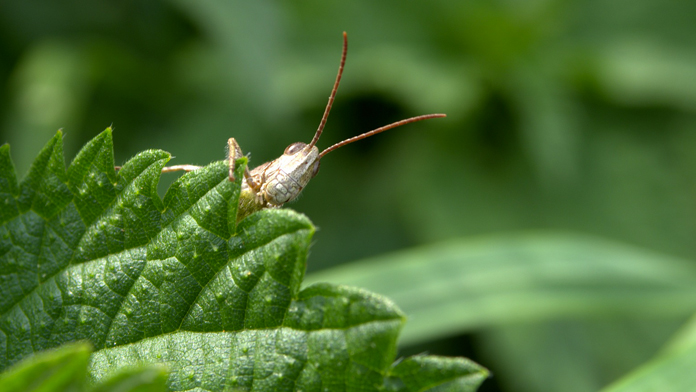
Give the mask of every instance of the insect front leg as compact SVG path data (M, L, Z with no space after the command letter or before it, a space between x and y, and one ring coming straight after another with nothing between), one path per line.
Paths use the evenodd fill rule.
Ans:
M188 165L173 165L175 166L170 166L162 168L162 173L172 172L177 171L184 171L188 172L200 169L201 167L202 166Z
M235 160L239 157L243 156L241 148L234 138L230 138L228 141L228 154L229 176L229 181L231 182L235 181L234 176ZM261 184L256 182L251 175L247 166L244 171L244 176L249 187L255 192L260 191Z
M179 171L184 171L188 172L196 170L197 170L203 167L199 166L191 165L185 164L187 165L178 165L170 166L162 168L161 172L164 173ZM121 170L122 166L115 166L115 170Z

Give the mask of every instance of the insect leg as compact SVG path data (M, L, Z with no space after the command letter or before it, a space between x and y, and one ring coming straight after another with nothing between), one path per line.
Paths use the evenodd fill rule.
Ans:
M201 166L190 165L186 164L187 165L178 165L170 166L162 168L162 173L164 173L178 171L182 170L188 172L195 170L197 170L201 168Z
M229 181L231 182L235 181L234 176L235 161L237 157L243 156L241 148L234 138L230 138L228 141L228 154L229 176ZM255 191L257 191L260 189L260 185L255 182L249 171L247 166L244 171L244 176L249 187Z
M191 165L185 164L187 165L178 165L170 166L162 168L161 172L164 173L179 171L184 171L188 172L200 169L202 167L200 166ZM121 170L122 166L115 166L115 170Z

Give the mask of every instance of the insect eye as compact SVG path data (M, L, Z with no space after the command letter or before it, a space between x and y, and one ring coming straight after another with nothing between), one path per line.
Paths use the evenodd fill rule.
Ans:
M320 166L320 161L318 160L316 160L313 165L312 168L312 177L316 176L317 172L318 173Z
M287 155L293 155L298 152L302 150L306 145L305 143L301 142L297 142L290 145L285 149L284 154Z

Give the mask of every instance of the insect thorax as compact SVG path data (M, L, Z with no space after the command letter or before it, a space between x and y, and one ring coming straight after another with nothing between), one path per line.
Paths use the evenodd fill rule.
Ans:
M278 207L295 199L318 171L319 159L318 149L314 146L308 147L298 150L286 149L286 153L273 161L263 164L251 171L251 175L257 183L262 184L256 193L244 180L242 193L249 192L253 195L260 208L271 207Z

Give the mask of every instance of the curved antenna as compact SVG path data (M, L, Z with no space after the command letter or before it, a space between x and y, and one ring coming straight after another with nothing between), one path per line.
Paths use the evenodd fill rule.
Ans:
M308 147L310 149L316 144L320 137L322 133L326 123L336 95L342 75L346 59L347 53L347 47L348 43L347 38L347 34L344 30L343 35L343 47L341 60L337 76L321 121L317 130L313 138Z
M332 151L336 149L359 140L366 138L385 131L394 128L410 123L433 118L437 118L446 117L446 114L427 114L406 119L399 121L393 123L373 130L351 138L345 140L335 144L329 147L324 150L319 154L320 158Z

